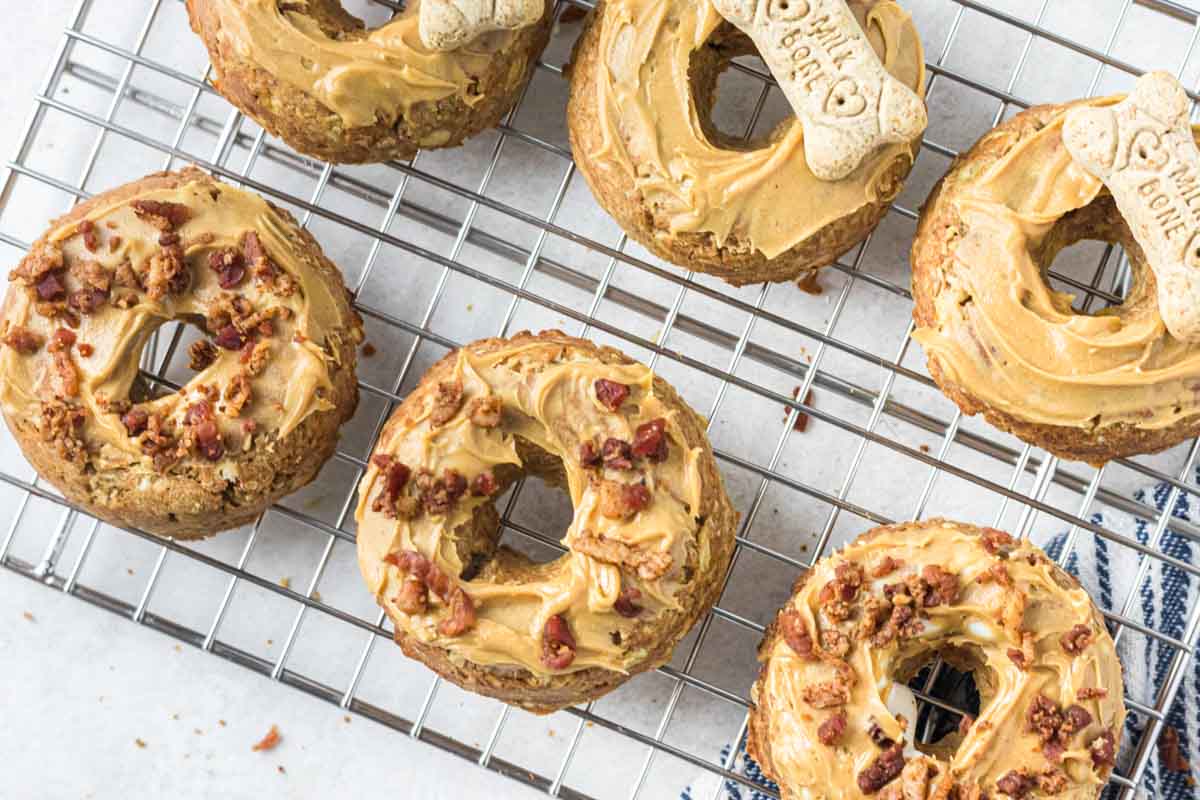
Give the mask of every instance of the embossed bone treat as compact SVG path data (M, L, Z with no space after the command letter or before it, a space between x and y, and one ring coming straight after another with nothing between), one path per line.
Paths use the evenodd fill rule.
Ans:
M718 12L752 39L760 54L780 86L803 127L806 159L813 174L826 181L840 180L853 172L866 157L885 144L910 141L924 130L928 121L923 101L913 91L888 73L844 0L712 0Z
M419 6L419 34L424 45L434 50L445 51L453 50L472 41L483 34L498 30L516 30L536 23L545 11L545 4L540 0L428 0Z
M1126 100L1109 108L1085 107L1072 110L1067 116L1063 132L1063 141L1073 159L1107 186L1156 277L1159 312L1168 331L1179 340L1200 343L1200 155L1189 122L1189 100L1182 86L1167 72L1154 72L1141 77Z

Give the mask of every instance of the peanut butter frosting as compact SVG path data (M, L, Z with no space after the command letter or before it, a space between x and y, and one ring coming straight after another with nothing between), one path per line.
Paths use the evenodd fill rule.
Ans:
M1035 547L995 530L935 520L875 529L815 566L781 613L777 634L760 655L767 664L754 690L756 704L752 750L783 789L783 797L828 800L874 795L912 800L948 796L976 800L982 796L1095 798L1109 777L1124 720L1122 673L1113 642L1086 592ZM937 743L915 745L916 719L898 719L893 695L907 693L902 684L937 653L959 668L972 670L981 696L980 714Z
M425 46L418 31L421 0L414 0L390 21L375 29L331 32L323 28L306 3L280 3L275 0L227 0L216 5L221 25L220 42L246 61L260 66L279 80L311 96L336 113L347 127L361 127L383 122L390 125L417 105L459 95L470 106L483 99L475 90L476 77L486 70L490 61L505 50L517 34L511 30L489 31L451 51L438 51Z
M748 148L707 132L710 127L696 104L689 72L693 56L725 22L710 2L680 2L676 0L606 0L600 20L600 68L595 74L600 146L586 155L597 169L624 169L657 217L665 218L671 233L708 233L721 245L732 236L748 241L769 259L784 253L823 228L865 206L890 199L899 189L898 182L884 179L897 159L912 164L916 143L892 143L881 148L840 181L822 181L813 174L806 163L802 127L795 117L778 126L765 143L754 143ZM910 17L893 1L851 2L850 6L888 72L923 97L925 72L922 47Z
M256 443L285 437L311 415L332 408L327 398L342 339L360 335L345 323L342 307L313 257L294 242L299 230L258 196L218 183L195 169L175 188L160 188L122 197L48 233L30 253L34 262L61 252L61 267L53 271L70 291L79 285L78 274L111 284L101 305L83 314L60 301L57 316L47 316L34 286L12 285L4 305L3 329L11 346L0 349L0 405L9 419L40 420L48 404L65 401L84 410L81 437L97 470L127 467L153 469L153 460L122 416L132 403L147 415L183 428L189 407L208 402L225 445L216 467L227 480L237 479L239 455ZM171 320L184 320L202 327L228 323L230 340L207 343L205 365L177 390L147 399L148 383L138 375L142 352L153 332ZM239 285L228 290L218 285L222 277L211 265L214 254L242 250L248 233L254 231L275 275L268 283L254 276L248 259ZM182 291L152 292L121 284L120 275L151 275L167 241L176 241L181 249L185 276ZM60 329L74 334L64 367L75 375L76 391L63 393L63 365L52 345ZM161 210L170 207L186 219L165 234L162 218L137 213L136 208ZM248 380L249 400L236 410L229 406L229 388L239 376ZM35 352L25 352L13 343L15 330L39 343ZM254 331L240 331L232 325L254 316L263 321ZM226 319L235 296L239 312Z
M704 494L724 491L704 479L700 460L713 458L703 447L689 446L680 426L681 409L658 395L652 370L638 363L604 363L576 340L545 334L458 350L440 385L459 389L448 421L438 414L435 388L424 383L386 427L359 490L357 541L360 567L367 584L398 628L424 643L446 648L451 660L500 667L519 667L544 678L596 667L623 673L648 656L631 633L635 625L653 625L660 615L681 609L682 591L697 572L715 568L709 540L699 535ZM509 482L525 468L566 488L574 509L573 518L561 541L569 551L550 563L536 564L508 549L491 556L481 570L464 560L466 538L477 534L494 542L495 526L477 531L482 510L503 487L475 492L476 479L484 474ZM416 614L401 608L397 598L408 574L395 560L396 553L417 553L466 592L474 608L474 625L448 636L439 625L450 614L445 604L431 604ZM396 515L380 513L378 502L388 483L387 463L405 464L415 475L457 473L472 482L472 490L447 509ZM641 441L638 433L660 424L665 458L630 456L628 449L604 447L604 466L600 465L600 443ZM568 664L547 664L544 636L557 619L566 623L576 652ZM636 512L615 516L605 510L604 488L644 485L648 491ZM615 411L600 394L603 382L629 390ZM498 414L488 425L471 411L488 403ZM590 466L582 462L593 442L597 458ZM637 612L630 614L629 597L637 598Z
M1200 348L1172 337L1165 327L1154 296L1152 279L1147 279L1140 249L1129 250L1136 278L1125 303L1089 315L1072 309L1073 295L1052 290L1043 274L1061 246L1052 235L1065 216L1108 194L1101 182L1076 163L1062 142L1065 108L1035 133L1016 143L1000 160L946 188L943 198L961 217L963 236L947 243L952 261L933 301L935 324L917 328L913 335L948 381L959 385L986 405L1033 423L1091 429L1121 423L1148 430L1162 430L1195 415L1200 398ZM1121 97L1088 100L1075 106L1110 107ZM1181 177L1194 187L1195 175Z

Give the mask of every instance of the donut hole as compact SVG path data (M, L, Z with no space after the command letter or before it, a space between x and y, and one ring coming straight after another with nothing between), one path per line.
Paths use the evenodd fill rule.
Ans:
M689 65L689 77L701 127L706 137L714 144L725 149L747 151L761 148L778 138L795 118L790 107L777 89L772 89L752 129L748 127L755 114L763 85L762 79L751 73L764 74L768 71L751 39L729 23L722 23L710 36L704 46L693 51ZM735 64L747 68L750 72L735 68Z
M938 702L917 699L917 715L915 720L910 720L905 737L919 751L943 761L951 761L963 738L960 728L964 713L976 719L995 693L998 678L987 665L983 650L977 645L967 643L920 648L902 659L892 678Z
M304 5L284 0L277 0L277 6L282 12L293 8L313 20L327 37L338 40L359 38L386 24L401 12L397 12L385 5L369 0L310 0Z

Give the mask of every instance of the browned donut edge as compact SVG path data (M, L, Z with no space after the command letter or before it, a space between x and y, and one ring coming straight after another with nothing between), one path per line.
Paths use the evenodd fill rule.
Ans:
M758 650L758 659L762 665L753 689L754 700L748 715L747 752L760 767L765 775L780 786L782 796L785 800L795 792L780 782L780 771L772 759L769 744L769 718L774 714L769 699L759 689L768 668L769 656L781 634L780 619L790 605L793 598L802 591L812 572L810 568L800 574L794 583L788 600L778 611L766 629ZM983 529L973 525L939 518L880 526L868 530L854 540L854 544L865 542L889 532L913 532L953 524L957 529L978 536L982 535ZM1050 562L1061 585L1082 589L1080 582L1056 564ZM1092 601L1093 623L1100 636L1109 637L1105 619ZM1122 742L1119 737L1116 742L1118 753ZM1099 797L1103 790L1102 785L1095 795ZM1123 733L1123 726L1119 726L1118 737ZM838 557L836 553L825 558Z
M667 663L677 643L718 599L733 549L737 516L724 490L716 462L706 436L704 422L664 379L654 376L654 391L667 406L680 412L677 419L689 447L702 447L705 453L698 459L705 488L700 514L704 519L696 538L708 541L712 559L708 571L700 571L695 560L688 563L694 570L694 589L682 592L683 610L661 614L652 621L638 626L622 645L631 649L645 647L648 655L625 674L596 667L543 679L520 667L495 668L467 662L455 663L443 649L406 635L397 624L395 638L406 655L419 661L458 686L541 715L602 696L639 673ZM600 345L556 331L544 331L536 335L524 330L507 339L497 338L482 339L465 346L480 354L525 343L547 343L584 351L604 364L630 364L636 362L615 348ZM422 413L427 397L454 368L458 351L454 350L429 368L416 388L406 398L386 424L381 440L385 439L392 428Z
M331 373L333 410L311 414L284 439L275 441L272 450L259 446L239 460L239 470L250 477L253 487L237 494L210 492L180 476L171 482L179 490L176 504L164 508L162 497L149 498L131 486L117 496L115 503L95 498L90 472L62 459L29 421L5 414L5 420L24 454L39 474L59 489L68 500L99 519L119 527L130 527L178 539L198 539L252 522L274 502L309 483L336 449L339 425L353 416L358 400L355 372L357 357L356 346L362 335L362 322L352 308L339 270L322 252L317 242L285 209L271 206L287 223L293 244L307 255L325 280L332 284L348 334L338 340L338 365ZM194 166L174 172L157 172L100 194L78 204L50 224L38 243L45 241L49 233L82 218L98 207L121 203L147 191L174 188L196 180L223 185ZM5 313L15 287L10 287L3 307Z
M410 114L401 116L393 126L382 122L369 126L345 128L340 116L312 96L278 80L272 74L220 42L221 25L216 8L223 0L186 0L191 27L204 42L215 71L214 86L228 101L300 153L334 163L373 163L411 158L421 147L452 148L477 133L495 127L516 102L548 40L552 24L552 2L548 1L541 21L518 32L511 46L493 60L491 69L477 77L480 101L471 107L458 95L414 106ZM450 138L435 146L420 143L438 131L446 131ZM344 26L350 18L344 12L337 14L331 9L321 9L326 16Z
M864 240L883 218L891 204L891 200L868 204L817 231L812 236L772 259L733 234L720 246L711 233L670 232L666 219L657 220L633 180L623 169L600 171L590 153L600 151L603 141L596 109L599 101L594 92L596 70L603 69L599 54L600 28L607 4L600 2L589 16L584 33L577 39L569 69L570 85L567 112L569 139L576 163L600 206L615 218L628 235L658 257L682 267L714 275L737 287L752 283L789 281L826 266ZM912 163L897 158L882 183L899 187L911 171Z
M945 275L954 267L949 237L959 238L962 225L951 201L959 187L968 185L989 166L1002 158L1024 139L1038 132L1051 119L1083 101L1073 103L1036 106L1021 113L986 134L965 154L958 157L927 199L920 218L911 253L914 320L919 327L937 327L934 299L945 283ZM1112 459L1161 451L1200 434L1200 413L1164 429L1147 430L1122 422L1093 429L1045 424L1028 421L992 407L946 376L936 355L928 359L928 371L941 390L967 415L982 413L990 424L1063 458L1082 461L1098 466Z

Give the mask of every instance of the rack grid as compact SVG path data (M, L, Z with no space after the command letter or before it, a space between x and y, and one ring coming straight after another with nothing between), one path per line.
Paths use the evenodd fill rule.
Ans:
M65 210L72 202L142 173L192 162L296 212L343 268L380 357L360 362L360 412L314 488L284 501L246 529L203 543L183 543L104 525L69 505L25 466L10 439L3 444L0 562L4 567L559 797L671 797L691 782L693 796L721 797L727 782L750 785L738 766L757 638L799 571L869 525L945 512L1030 535L1066 530L1063 564L1089 535L1138 560L1133 589L1106 615L1117 637L1141 637L1170 655L1165 679L1154 696L1125 699L1142 728L1127 739L1108 793L1131 798L1154 756L1155 744L1200 639L1200 603L1184 610L1183 636L1170 636L1136 620L1137 587L1156 569L1200 577L1200 569L1166 547L1168 541L1200 541L1200 528L1168 512L1195 486L1196 441L1152 457L1119 460L1099 469L1061 461L962 415L938 393L911 341L907 254L920 200L956 154L991 126L1034 102L1124 88L1145 68L1167 68L1194 82L1200 62L1200 13L1172 0L1011 0L915 0L909 4L926 41L931 124L910 183L876 234L822 274L824 297L811 297L789 284L736 288L663 264L627 240L590 199L563 134L564 66L588 0L557 0L555 34L522 98L500 127L453 153L421 153L409 162L337 168L296 154L223 102L179 0L127 0L145 11L114 23L111 5L81 0L70 14L0 194L0 248L13 264L46 220L28 209ZM537 726L534 717L465 694L414 667L403 673L413 694L403 703L367 697L373 664L391 656L389 626L341 560L353 547L353 492L375 433L427 364L468 338L550 325L618 345L673 380L708 418L716 452L742 520L723 599L680 646L674 661L603 700L562 712L571 733L549 756L531 756L509 742ZM1120 302L1128 270L1119 250L1098 244L1056 262L1050 282L1076 293L1084 311ZM781 118L781 96L759 61L743 58L723 79L719 113L742 123L749 142ZM551 556L562 550L553 497L537 486L518 484L503 501L503 535L516 546ZM305 531L311 576L301 590L279 583L255 558L281 528ZM171 387L188 329L182 324L162 329L143 355L143 376ZM132 593L114 590L97 568L127 556L132 545L152 554L149 578ZM619 787L594 782L583 768L593 741L635 756ZM203 615L183 611L164 588L185 571L209 587L215 606ZM278 646L268 653L241 634L244 601L254 614L287 620ZM1144 540L1104 526L1095 510L1115 508L1150 521ZM308 639L354 642L335 667L309 666ZM1074 95L1050 89L1034 64L1070 64ZM922 705L952 709L934 668L915 690ZM1157 482L1169 487L1163 513L1130 489ZM386 0L355 3L369 20L382 20L400 6ZM1088 31L1075 30L1073 9L1086 11ZM83 146L47 154L70 136ZM982 35L996 48L969 48Z

